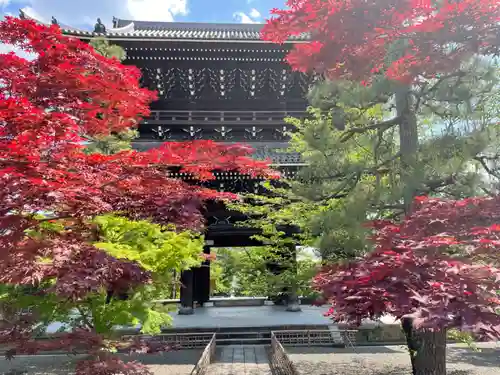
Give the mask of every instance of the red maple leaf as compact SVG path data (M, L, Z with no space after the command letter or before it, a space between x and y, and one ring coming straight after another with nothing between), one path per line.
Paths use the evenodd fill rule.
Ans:
M7 17L0 24L0 42L12 44L36 56L30 61L11 53L0 55L0 123L0 283L17 285L52 285L49 291L64 300L77 301L89 293L110 290L125 294L131 287L150 282L150 275L136 263L115 259L91 245L93 233L89 218L108 213L118 213L132 219L148 219L161 224L174 224L179 229L203 229L203 209L206 200L238 199L236 195L212 190L170 177L173 170L200 180L214 179L214 171L231 171L248 175L274 178L277 174L269 169L267 162L252 160L250 148L242 145L223 145L208 141L169 143L145 152L125 151L113 155L85 154L83 143L88 136L101 136L135 127L149 111L149 104L156 97L154 92L139 87L140 71L134 67L121 65L116 59L108 59L98 54L86 43L62 35L59 27L40 25L33 21ZM79 348L89 352L103 348L102 338L93 331L74 333L41 342L30 339L30 329L33 325L24 321L0 333L0 341L16 345L16 352L32 354L44 350ZM144 373L144 368L109 357L103 359L98 356L78 366L78 374ZM33 233L43 231L42 222L62 223L65 229L59 233L45 231L43 237Z
M452 328L467 329L482 337L500 337L500 316L497 311L500 286L500 241L496 240L496 234L480 228L490 228L500 223L500 196L490 198L471 198L459 201L432 199L421 202L415 210L400 223L388 223L384 226L378 226L375 238L375 250L358 260L345 264L325 267L315 278L315 285L330 302L333 307L329 315L336 320L346 320L353 323L359 323L366 318L378 318L387 313L399 317L412 315L417 318L419 327L435 329ZM454 252L444 251L454 245ZM438 222L443 225L428 225L432 222ZM392 226L397 226L400 231L394 231ZM447 235L442 235L445 227Z
M340 77L366 83L371 81L375 73L383 71L388 78L405 82L410 82L420 75L433 78L437 74L450 71L459 66L463 58L476 53L491 54L499 52L498 26L500 3L496 0L433 1L429 0L356 0L287 0L287 10L272 9L273 17L268 20L262 32L263 39L280 43L293 36L309 33L310 43L297 43L287 57L288 62L294 69L305 72L315 70L332 78ZM401 57L393 60L387 58L387 49L397 41L406 41Z

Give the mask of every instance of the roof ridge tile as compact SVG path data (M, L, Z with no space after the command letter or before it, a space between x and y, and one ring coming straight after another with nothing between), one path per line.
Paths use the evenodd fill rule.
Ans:
M128 21L127 20L116 19L114 24L115 28L104 34L99 34L106 36L136 38L145 37L149 37L157 39L201 40L215 40L254 41L261 41L261 37L260 32L263 24L209 23L177 22ZM72 29L62 29L65 34L77 36L92 36L97 34L88 31ZM309 40L307 35L300 35L289 38L293 42ZM135 26L126 32L122 32L115 30L131 25Z

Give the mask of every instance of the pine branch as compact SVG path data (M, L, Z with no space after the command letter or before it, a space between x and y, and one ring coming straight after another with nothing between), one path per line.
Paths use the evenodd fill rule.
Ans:
M355 127L349 128L341 137L339 141L344 142L350 139L356 134L361 134L369 130L373 130L377 129L383 132L393 127L394 126L399 124L401 117L397 116L395 118L378 123L361 127Z
M434 91L438 89L441 84L445 81L451 78L456 78L456 77L460 78L465 76L467 72L459 71L455 71L457 72L449 73L451 74L441 76L433 85L419 94L415 95L421 96L425 96Z
M490 175L496 178L500 179L500 175L494 171L487 165L486 160L494 160L497 158L491 157L481 156L477 156L473 158L473 159L479 162L485 171Z
M352 174L350 175L352 176L347 177L344 183L342 183L340 187L336 190L336 192L320 199L321 201L334 199L338 199L347 197L349 193L357 184L361 178L362 174L361 172L357 172ZM346 189L351 182L353 182L351 188L350 186L349 192L345 192Z
M488 189L487 189L483 186L478 187L487 195L491 197L495 197L497 194L493 192Z
M432 112L433 113L442 119L446 120L453 114L449 111L446 111L440 112L438 108L426 102L424 102L423 105L431 110Z
M422 194L422 193L426 194L428 193L437 191L440 188L448 186L454 184L456 181L455 175L451 175L440 179L433 180L429 180L423 183L427 188L419 192Z
M376 205L378 204L372 204L371 207L376 209L379 210L399 210L404 211L405 207L404 204L382 204Z
M400 157L402 153L398 152L390 158L385 160L374 166L366 169L362 169L359 173L363 174L376 175L381 173L386 172L386 169L381 170L381 168L394 161ZM330 180L341 180L350 178L344 173L337 173L335 174L330 174L324 177L316 177L307 180L311 182Z

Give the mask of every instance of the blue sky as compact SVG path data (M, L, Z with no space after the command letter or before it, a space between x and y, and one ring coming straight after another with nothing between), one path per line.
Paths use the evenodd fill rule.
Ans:
M92 27L98 17L109 26L113 16L128 19L160 21L225 22L248 23L263 22L268 15L270 9L284 6L285 0L0 0L0 8L3 15L8 14L18 15L18 9L22 9L29 15L47 21L53 16L57 18L60 23L76 27L87 28Z

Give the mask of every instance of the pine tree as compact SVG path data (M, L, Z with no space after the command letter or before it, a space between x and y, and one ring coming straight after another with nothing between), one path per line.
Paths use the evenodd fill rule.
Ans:
M478 165L491 174L484 165L498 144L496 124L499 115L486 113L483 106L491 96L490 91L498 85L496 77L497 68L491 64L491 56L499 54L498 26L499 4L496 0L434 1L374 1L326 2L318 0L290 0L286 10L272 10L275 17L268 22L263 33L266 39L281 43L294 34L309 33L311 39L309 43L296 44L287 61L297 70L321 72L326 80L311 93L311 102L321 111L301 135L305 141L304 154L306 161L315 163L317 168L304 178L307 185L297 187L308 194L308 199L317 200L342 199L356 205L362 201L365 206L363 218L410 215L413 198L420 194L457 197L476 193L478 189L489 191L477 183L481 175L474 170ZM440 365L444 359L442 347L445 329L432 337L412 328L412 318L408 317L410 324L404 324L410 348L422 348L412 360L414 375L427 373L418 366L434 358ZM445 367L437 365L432 374L443 373ZM372 117L374 109L380 116Z
M121 62L126 59L126 53L124 49L117 45L110 44L106 38L102 37L98 37L92 39L89 44L93 47L95 52L107 58L115 58Z

